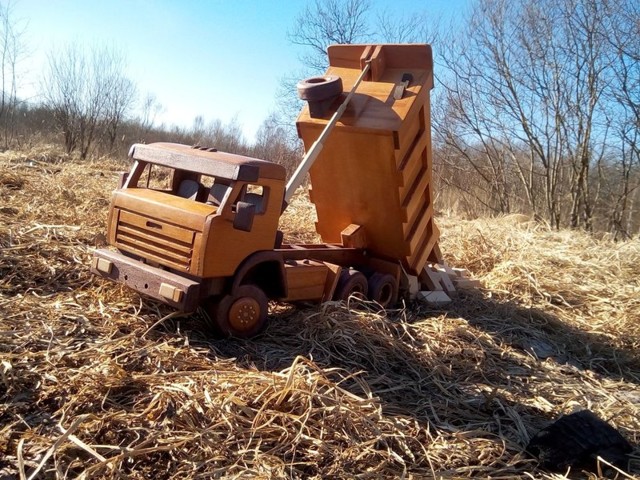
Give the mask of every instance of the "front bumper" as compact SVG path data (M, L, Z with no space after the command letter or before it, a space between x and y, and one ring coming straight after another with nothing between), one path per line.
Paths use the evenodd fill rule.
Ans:
M104 278L119 282L141 293L161 301L179 310L189 312L196 310L200 301L201 283L156 267L151 266L113 251L101 249L95 251L93 257L91 265L91 272Z

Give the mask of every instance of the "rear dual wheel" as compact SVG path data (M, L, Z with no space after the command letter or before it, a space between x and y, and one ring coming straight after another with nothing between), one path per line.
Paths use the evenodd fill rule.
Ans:
M376 272L369 278L368 287L368 298L376 302L384 308L392 307L397 302L398 294L398 283L392 275Z
M354 269L344 269L340 274L334 294L334 300L341 301L347 301L352 295L360 299L366 299L368 288L368 284L367 279L364 274Z
M268 300L264 292L258 287L254 285L242 285L232 293L207 301L204 306L209 319L209 324L214 333L225 336L233 336L241 338L249 338L260 332L266 324L268 309Z
M353 269L346 269L341 272L335 292L334 296L334 300L341 301L346 301L352 295L361 299L369 299L376 302L384 308L390 307L396 303L398 295L398 283L393 275L376 272L368 279L363 273Z

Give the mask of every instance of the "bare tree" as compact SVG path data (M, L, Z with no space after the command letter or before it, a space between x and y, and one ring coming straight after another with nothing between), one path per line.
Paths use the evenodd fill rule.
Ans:
M448 43L452 48L445 52L446 73L440 77L444 86L445 116L437 117L436 127L440 141L459 152L486 183L495 183L499 195L512 195L513 182L517 182L534 214L544 214L556 229L565 223L573 227L592 228L594 205L598 200L599 188L592 181L593 174L604 161L611 121L604 95L611 84L614 49L604 40L613 28L608 6L595 0L568 0L564 2L549 0L479 0L473 10L465 31L452 36ZM490 167L489 178L466 154L472 148L481 153Z
M260 127L256 135L256 141L251 153L255 157L267 160L283 165L290 176L295 170L302 156L301 146L291 144L286 127L280 124L276 114L271 113L265 120Z
M614 65L614 79L610 93L611 100L614 104L614 135L619 141L619 147L616 152L618 160L612 176L614 187L611 193L615 200L609 212L609 228L616 238L628 238L634 230L638 231L638 221L634 221L634 208L640 188L640 6L637 2L620 0L606 0L606 4L613 13L611 21L615 24L612 35L606 38L614 47L616 54L616 61Z
M312 5L308 5L302 13L298 15L294 28L287 35L293 44L309 47L301 58L302 63L315 70L323 70L327 65L326 48L332 44L349 44L365 41L371 36L368 18L370 7L369 0L316 0Z
M113 151L118 137L119 130L124 120L131 110L135 101L136 91L135 84L129 79L121 75L113 75L110 80L112 82L108 91L104 108L103 123L103 130L106 143L109 151Z
M185 132L189 142L191 143L215 148L222 151L239 154L246 154L248 151L248 147L242 131L241 125L238 121L237 117L232 118L228 123L224 123L221 119L215 119L207 123L202 115L198 115L194 119L191 129Z
M607 105L603 97L611 82L613 72L614 54L606 37L616 27L611 23L612 13L605 3L594 1L571 0L567 2L564 22L566 45L566 58L573 60L572 74L568 83L570 96L565 94L563 123L571 166L571 205L569 223L572 228L580 226L592 231L594 206L597 199L597 185L593 186L591 175L602 163L606 149L611 120L610 116L606 114Z
M442 29L440 17L432 17L426 12L405 12L402 14L385 9L385 10L376 14L375 34L374 38L385 43L436 43L440 36Z
M16 68L17 64L24 52L24 47L22 39L24 31L12 18L12 4L0 4L0 122L2 129L4 147L8 148L14 136L14 118L18 105Z
M161 115L165 110L164 106L160 103L155 94L149 93L143 97L140 107L140 115L136 118L135 123L137 126L137 131L133 134L137 137L136 140L139 141L144 142L154 129L159 115Z
M81 158L86 158L97 140L110 129L108 135L115 140L117 128L134 100L134 87L124 74L124 57L118 50L101 47L95 47L87 51L75 45L70 45L63 51L50 54L48 68L44 76L42 86L46 106L54 112L55 120L64 137L64 144L67 152L78 151Z

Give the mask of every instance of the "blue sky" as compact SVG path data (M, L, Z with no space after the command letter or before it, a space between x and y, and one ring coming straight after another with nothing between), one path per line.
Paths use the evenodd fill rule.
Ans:
M124 52L127 59L127 74L137 85L140 97L153 92L165 110L161 120L168 124L190 126L197 115L202 115L206 122L218 118L227 123L235 117L242 126L247 138L251 140L262 122L275 107L277 88L283 76L295 74L302 67L298 60L300 49L287 40L287 31L293 27L296 16L311 2L307 0L189 0L13 0L13 19L22 21L26 28L25 39L29 52L27 57L19 66L21 73L19 95L32 98L37 95L40 76L51 52L62 49L71 42L87 45L109 45ZM373 0L374 8L403 14L424 11L430 15L454 18L469 0Z

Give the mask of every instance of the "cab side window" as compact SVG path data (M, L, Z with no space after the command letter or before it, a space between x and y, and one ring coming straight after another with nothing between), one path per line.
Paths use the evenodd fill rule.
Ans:
M141 173L136 186L139 188L144 188L162 191L172 191L173 169L171 168L154 164L148 163L144 168L143 172Z

